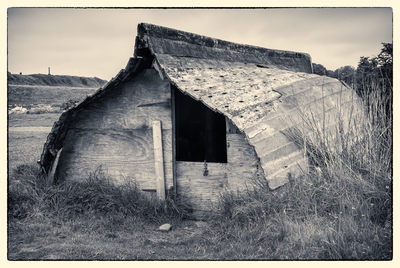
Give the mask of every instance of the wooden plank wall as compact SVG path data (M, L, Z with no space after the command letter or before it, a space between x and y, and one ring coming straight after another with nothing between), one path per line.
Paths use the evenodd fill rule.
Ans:
M113 90L76 114L73 125L67 134L62 154L60 158L57 176L77 180L83 179L99 167L113 178L116 183L122 183L126 180L135 180L142 189L156 190L152 126L152 121L160 120L162 124L162 131L164 166L167 188L173 187L172 158L172 149L171 96L169 82L161 80L155 70L146 69L132 80Z
M231 124L227 124L227 151L228 163L207 163L208 176L204 176L204 163L200 162L192 162L176 161L177 187L178 195L185 200L186 203L194 209L193 215L200 218L208 211L212 210L217 203L222 192L227 191L241 191L253 188L254 179L262 177L262 172L259 166L259 161L256 155L253 147L249 145L243 134L238 132Z

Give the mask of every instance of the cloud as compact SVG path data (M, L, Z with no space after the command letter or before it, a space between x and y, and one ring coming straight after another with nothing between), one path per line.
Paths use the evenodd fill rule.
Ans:
M128 58L132 56L137 25L140 22L148 22L235 42L249 44L271 48L304 52L310 53L313 59L331 69L350 64L355 66L360 56L368 56L380 53L380 42L390 42L392 38L392 12L390 8L338 8L244 9L99 9L29 8L10 8L8 12L8 54L9 70L13 72L45 72L49 65L60 73L69 74L78 74L109 79L124 67Z

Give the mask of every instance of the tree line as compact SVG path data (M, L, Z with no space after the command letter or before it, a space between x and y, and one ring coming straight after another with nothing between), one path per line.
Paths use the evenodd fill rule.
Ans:
M334 71L325 69L324 65L313 63L313 69L315 74L324 75L338 79L344 82L354 89L360 96L364 98L377 91L381 94L392 94L393 72L393 48L392 43L382 43L382 47L380 53L375 57L369 57L361 56L357 68L347 65L339 68Z

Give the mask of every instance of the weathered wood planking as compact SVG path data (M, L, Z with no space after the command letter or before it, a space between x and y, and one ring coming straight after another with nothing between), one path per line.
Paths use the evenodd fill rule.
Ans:
M198 58L215 58L226 61L253 63L258 63L263 65L272 64L279 66L284 69L289 69L295 71L312 72L311 59L308 54L286 51L269 49L246 45L239 44L186 32L150 24L142 23L138 25L138 35L136 44L136 48L144 46L150 48L153 53L168 54L176 56Z
M255 181L253 180L262 176L262 171L260 167L260 163L253 146L248 143L243 133L238 133L236 134L227 134L227 145L228 163L227 168L229 173L228 180L228 189L232 191L240 191L252 187Z
M227 190L234 191L238 191L252 187L254 183L253 179L260 175L259 162L254 151L253 147L248 144L243 134L227 134L227 151L228 163L207 163L208 176L204 176L204 163L200 162L190 162L176 161L177 187L178 194L196 211L206 211L211 209L217 202L222 192Z
M83 179L87 177L89 173L97 169L99 166L118 183L124 183L124 180L128 178L135 179L143 189L156 189L153 149L152 133L152 129L120 130L93 130L71 129L68 133L62 155L63 160L59 165L59 170L63 170L63 177L71 179ZM164 150L165 158L166 163L172 162L171 150ZM171 166L165 164L165 174L172 174ZM164 137L172 134L170 130L163 131ZM164 140L164 147L170 147L171 143Z
M154 159L155 169L156 187L157 195L158 199L164 201L165 199L165 186L164 163L163 150L162 137L161 122L157 120L153 122L153 137Z
M310 73L312 72L311 68L310 59L304 55L300 55L304 57L292 57L291 55L282 53L279 55L276 51L274 56L270 56L264 51L258 51L253 48L243 46L236 51L233 49L209 47L201 45L192 44L176 40L171 40L162 38L151 37L147 40L151 41L150 47L155 52L161 54L166 54L179 57L208 58L214 59L215 58L229 62L246 62L250 63L261 64L267 67L270 66L276 66L285 69L302 72ZM247 53L243 52L247 49Z
M334 148L337 136L339 122L349 122L349 105L360 106L353 101L353 93L341 83L329 78L322 77L317 79L309 79L295 82L291 85L275 89L282 94L279 105L274 106L274 111L269 113L264 117L254 121L252 125L244 129L248 136L250 143L255 146L257 154L260 158L265 175L269 181L269 186L273 189L287 182L289 173L293 176L300 175L307 167L307 161L302 156L302 148L294 144L291 139L284 134L289 129L294 128L298 129L300 134L311 137L311 141L317 141L316 137L319 133L323 133L323 137Z
M338 123L337 111L341 109L342 104L350 101L354 98L352 90L336 79L305 73L287 71L271 66L260 66L255 64L236 62L230 62L216 58L196 58L168 55L161 52L155 54L159 65L158 69L176 85L180 90L201 101L211 109L223 114L246 135L250 144L255 147L264 173L268 180L272 180L277 168L278 158L289 159L288 156L301 150L279 133L293 127L299 128L303 132L307 133L313 130L313 124L331 135L336 131L335 127ZM306 161L296 159L299 175L302 169L306 169ZM284 144L277 141L272 143L262 141L274 135L280 139ZM279 179L274 179L272 190L283 184L288 180L280 178L282 182L279 186ZM288 165L282 161L281 170L286 170ZM269 162L275 163L270 170ZM350 117L344 114L345 122ZM329 125L329 129L324 127ZM233 130L228 129L228 133Z
M55 174L57 169L60 156L62 152L63 148L62 148L57 152L56 157L50 170L47 177L47 181L49 184L53 184L54 182Z
M176 161L177 172L177 187L178 195L183 199L186 204L196 210L209 210L212 204L214 204L218 199L220 194L228 184L228 178L227 163L207 163L208 176L204 176L204 164L200 162L190 162Z
M162 120L164 129L171 129L171 115L170 108L171 96L169 88L169 83L160 79L154 70L147 70L140 74L131 81L126 83L119 87L109 92L84 109L77 113L75 120L76 122L74 127L79 128L112 128L135 129L146 126L151 128L151 122L155 120Z
M172 153L172 135L171 112L171 96L169 82L160 79L156 71L147 69L128 82L106 94L80 111L76 117L66 136L63 152L60 157L58 177L67 177L73 179L84 179L88 173L96 170L99 166L114 179L116 183L122 183L126 178L135 179L142 189L156 189L155 178L154 157L152 127L152 121L161 120L163 128L162 132L164 163L166 184L168 188L173 186Z

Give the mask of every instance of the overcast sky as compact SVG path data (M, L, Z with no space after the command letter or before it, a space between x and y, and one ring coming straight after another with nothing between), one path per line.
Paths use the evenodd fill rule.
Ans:
M95 76L107 80L114 76L122 69L133 54L134 44L138 23L143 22L151 23L235 42L277 49L310 53L314 63L319 63L332 70L345 65L357 66L360 56L374 56L379 53L382 42L392 42L392 10L388 8L329 8L289 9L220 9L216 10L204 9L188 9L184 10L162 9L110 9L10 8L8 12L8 70L14 73L47 73L47 67L50 66L53 74L61 74L87 76Z

